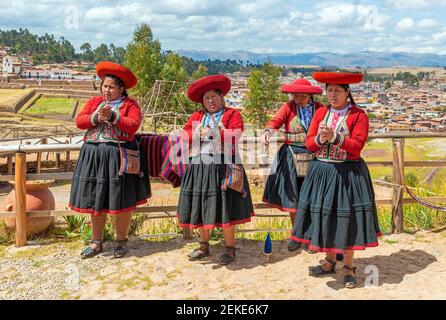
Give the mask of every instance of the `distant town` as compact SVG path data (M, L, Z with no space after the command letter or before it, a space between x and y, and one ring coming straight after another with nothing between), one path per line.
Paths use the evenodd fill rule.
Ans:
M401 80L396 80L387 83L382 81L372 82L366 81L352 87L353 94L358 105L365 109L369 115L370 123L370 132L376 133L395 132L433 132L446 131L446 82L443 77L433 72L429 76L422 79L415 85L410 85ZM8 47L1 47L0 52L0 61L2 61L1 78L2 87L7 87L8 83L18 83L33 86L39 85L42 81L70 81L93 82L98 80L95 71L95 63L74 61L69 63L33 65L32 60L25 55L19 55L11 54ZM226 98L228 106L243 110L242 99L249 90L247 85L248 73L236 72L231 74L233 88ZM304 77L316 84L310 76L289 70L288 74L280 76L280 83L289 83L298 78Z

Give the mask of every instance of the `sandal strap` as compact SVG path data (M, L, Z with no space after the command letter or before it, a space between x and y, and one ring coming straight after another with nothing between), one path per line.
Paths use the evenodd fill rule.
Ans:
M104 241L102 240L92 240L91 239L90 244L96 244L98 247L99 248L101 249Z
M226 265L232 262L235 258L235 251L233 256L230 255L226 252L220 256L219 261L220 264Z
M236 254L236 250L235 246L229 246L225 245L226 252L230 252L229 251L233 254L234 258Z
M126 245L128 241L128 238L121 240L117 240L115 241L117 245L121 246L122 245Z
M332 266L332 268L336 265L337 261L334 262L330 261L326 256L325 261L329 262Z
M344 269L351 271L353 271L355 273L357 269L357 267L353 267L351 268L347 266L344 265L343 268Z
M199 244L200 244L200 248L196 250L199 250L205 253L208 252L209 248L209 242L205 241L200 241Z

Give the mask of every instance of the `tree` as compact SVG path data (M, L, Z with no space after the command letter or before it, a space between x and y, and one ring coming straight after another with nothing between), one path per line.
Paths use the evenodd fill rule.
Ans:
M191 80L195 81L207 75L208 74L208 70L204 65L200 64L199 64L198 68L193 72L191 76Z
M177 113L184 113L180 104L191 112L191 104L186 100L184 95L182 94L186 89L188 82L188 76L186 71L183 66L182 61L179 55L175 53L169 52L166 58L166 61L161 71L161 79L169 81L175 81L174 84L170 82L166 83L162 88L160 103L164 103L167 99L168 106L166 111L173 111ZM179 97L180 103L177 99L176 96Z
M101 61L105 61L110 60L110 51L107 45L105 44L101 44L100 46L96 48L93 52L93 59L95 63L97 63Z
M367 115L369 120L373 120L377 119L376 115L374 113L367 111Z
M116 62L116 63L123 64L124 62L126 52L125 48L121 47L114 47L113 45L113 50L112 54L113 56L112 60Z
M141 98L148 92L155 82L156 80L160 79L160 74L163 67L163 58L161 54L161 46L159 40L153 40L153 35L150 26L144 23L138 26L133 35L133 40L128 46L124 61L124 65L131 69L134 72L138 79L138 84L132 91L137 98Z
M280 93L279 88L280 87L279 78L281 71L279 67L274 66L271 62L268 62L263 65L262 69L252 71L248 79L248 83L249 93L244 97L243 104L244 108L243 113L244 118L250 123L257 126L264 127L269 118L269 114L275 111L279 107L282 102L286 100L286 96Z
M82 56L81 56L83 60L88 61L93 61L93 53L91 45L87 42L83 44L82 44L80 48L80 49L82 52Z

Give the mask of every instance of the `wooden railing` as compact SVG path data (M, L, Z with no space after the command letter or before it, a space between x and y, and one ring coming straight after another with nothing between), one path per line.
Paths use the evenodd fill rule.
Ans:
M44 173L26 174L26 168L27 154L32 153L40 154L44 152L66 152L68 158L71 151L80 151L82 144L51 144L46 145L26 145L0 146L0 156L15 156L15 173L9 172L5 175L0 175L0 181L15 181L16 197L16 212L0 212L0 218L15 216L16 220L16 246L25 246L27 241L26 232L26 217L70 216L79 214L68 210L52 210L27 212L25 207L26 181L35 180L72 180L72 172ZM403 197L404 193L404 171L404 167L446 167L446 160L424 161L404 161L404 143L406 138L433 138L446 137L446 133L394 133L390 134L370 134L369 139L379 138L392 139L392 161L367 161L368 167L381 166L393 168L393 194L392 199L380 199L376 201L377 206L392 205L392 233L400 233L404 231L403 220L403 203L416 203L413 199ZM176 206L153 206L136 208L135 213L149 213L149 219L168 218L175 217ZM241 144L248 143L258 143L259 138L251 137L245 137L240 140ZM288 217L287 214L259 214L255 217ZM446 202L446 197L428 197L428 201L439 202ZM269 208L265 203L255 203L254 209L265 209ZM254 230L237 230L237 232L261 232L266 230L252 229ZM192 236L189 230L184 230L184 238ZM281 138L272 138L270 142L282 142ZM252 168L259 165L246 164L246 167ZM269 231L289 231L285 229L275 229ZM8 161L8 168L12 166L12 161ZM161 234L165 236L174 234ZM151 236L161 236L159 235L147 235ZM70 168L66 167L66 172Z
M3 128L2 132L0 135L0 141L16 141L22 144L24 140L31 139L37 139L53 137L58 137L62 136L67 137L73 137L78 135L82 135L83 132L78 129L74 126L57 125L53 126L39 126L36 130L35 126L15 128L16 127L8 128Z

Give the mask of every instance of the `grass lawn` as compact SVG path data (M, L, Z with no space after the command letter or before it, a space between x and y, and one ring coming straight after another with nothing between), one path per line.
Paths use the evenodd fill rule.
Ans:
M34 105L25 111L25 114L31 114L29 115L36 114L70 114L72 110L75 99L59 98L39 98Z

